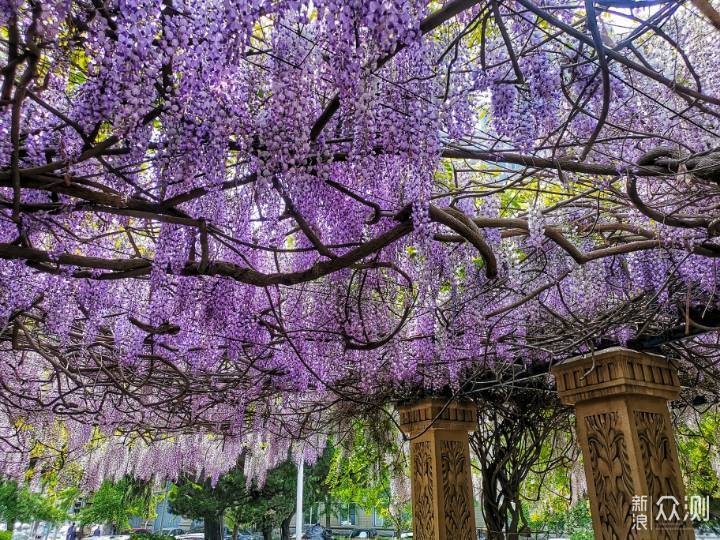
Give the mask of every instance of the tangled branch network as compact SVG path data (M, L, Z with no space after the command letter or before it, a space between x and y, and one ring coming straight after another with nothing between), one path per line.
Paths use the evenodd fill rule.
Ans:
M502 373L545 373L553 361L612 344L660 348L713 377L717 354L720 175L720 52L713 5L700 2L607 0L580 2L517 0L1 0L2 82L0 92L0 474L20 477L28 467L83 453L89 484L128 473L174 479L182 470L218 476L247 451L250 477L259 477L302 438L308 460L340 429L337 417L377 413L386 403L431 392L459 396L482 390Z

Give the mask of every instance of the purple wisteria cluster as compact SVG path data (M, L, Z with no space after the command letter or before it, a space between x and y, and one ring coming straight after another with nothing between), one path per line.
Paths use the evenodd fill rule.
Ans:
M630 12L604 1L592 10L554 0L339 1L261 0L17 0L0 2L2 81L0 88L0 442L0 476L22 477L31 461L50 464L62 453L85 460L88 485L127 474L175 479L182 470L217 478L247 452L248 477L257 479L289 453L312 461L348 415L376 414L392 401L428 393L461 396L505 368L542 372L562 358L609 345L654 346L703 331L710 342L717 324L720 184L718 44L716 30L688 6L673 1Z

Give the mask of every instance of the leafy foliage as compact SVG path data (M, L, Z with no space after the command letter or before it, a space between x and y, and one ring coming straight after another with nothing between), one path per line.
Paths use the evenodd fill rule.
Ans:
M561 511L549 511L539 514L530 514L530 525L533 530L544 531L549 531L554 534L563 535L577 535L580 540L586 538L582 535L590 535L588 538L592 539L592 521L590 513L589 500L585 498L580 500L573 506L566 505L566 508Z
M677 436L676 436L679 452L679 458L687 493L692 495L709 496L715 498L720 494L720 483L718 479L720 472L720 414L713 408L701 414L691 411L677 420Z
M367 511L376 510L397 532L409 528L410 507L409 498L400 496L402 500L397 500L392 489L393 479L399 476L404 479L408 473L402 446L397 440L388 434L396 433L392 426L382 424L372 426L365 422L358 421L353 424L353 438L346 447L338 447L333 456L327 480L333 498L346 504L357 503ZM383 432L383 436L378 436L378 431Z
M14 523L20 516L21 510L20 508L21 504L19 500L19 489L16 482L12 481L0 481L0 517L10 525Z
M242 505L236 507L234 511L238 521L249 525L261 531L271 530L280 526L283 522L291 517L295 510L295 497L297 481L297 469L294 463L287 461L268 472L267 479L261 487L253 485L247 491Z
M41 493L33 492L25 485L19 485L13 481L0 481L0 517L10 525L17 521L21 522L44 521L50 523L58 523L66 519L67 513L76 493L75 490L64 490L57 493L51 490Z
M210 531L209 526L222 530L224 512L229 508L238 506L244 503L246 499L246 482L242 467L239 466L231 470L214 482L209 478L198 482L186 475L178 482L171 487L168 497L169 509L173 513L195 519L201 519L205 522L206 536L211 538L218 534L218 530Z
M77 519L83 524L101 523L114 525L118 531L129 528L130 517L151 518L154 514L155 500L151 495L151 488L149 483L126 477L117 482L104 481L99 488L88 500L86 505L81 510Z
M145 533L141 533L139 534L134 534L130 535L130 540L175 540L175 537L173 536L161 534Z
M195 519L228 521L234 530L246 525L264 531L272 530L288 522L295 510L297 478L297 467L291 460L285 460L269 471L262 484L248 483L242 467L237 467L219 478L215 485L209 480L199 483L186 477L170 490L169 500L171 512ZM328 472L328 466L333 447L329 446L316 463L305 468L304 503L307 509L318 501L324 494L323 486Z

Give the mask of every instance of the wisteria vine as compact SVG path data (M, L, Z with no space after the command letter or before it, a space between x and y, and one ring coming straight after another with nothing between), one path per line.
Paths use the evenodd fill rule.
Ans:
M517 368L543 374L554 361L608 345L659 347L693 365L693 351L711 349L718 320L720 54L712 7L671 0L640 8L627 0L567 2L523 0L313 0L6 0L0 3L2 70L0 101L0 436L0 475L20 477L33 464L75 452L86 455L89 483L128 473L174 478L182 470L217 476L234 465L241 453L251 451L249 478L259 477L300 439L306 460L320 454L326 436L338 432L342 415L376 414L387 403L431 392L455 397L482 390L498 371Z

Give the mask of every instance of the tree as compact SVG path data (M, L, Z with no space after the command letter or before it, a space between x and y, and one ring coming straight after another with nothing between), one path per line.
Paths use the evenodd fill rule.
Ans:
M215 478L235 465L248 445L280 447L294 440L346 431L351 419L392 414L388 403L434 392L459 398L506 367L529 361L545 372L554 360L617 344L672 352L707 332L717 343L718 302L718 126L717 29L687 3L665 2L655 9L623 10L621 0L547 6L534 0L484 2L477 0L366 2L149 1L20 0L2 3L0 50L0 345L1 474L17 479L56 437L49 426L65 423L69 455L114 463L134 476L171 478L189 472ZM109 434L120 442L93 445L96 432Z
M6 530L13 531L15 523L18 519L21 512L20 491L16 482L12 481L0 481L0 514L6 525Z
M720 492L720 482L717 477L720 472L717 468L720 461L720 447L718 443L718 429L720 425L720 416L712 409L706 410L703 414L699 414L691 408L687 407L684 413L676 424L678 432L677 439L679 450L679 458L687 492L695 495L714 497Z
M272 533L275 528L282 527L282 540L289 540L289 522L295 511L295 497L297 481L297 470L295 464L290 461L286 461L268 472L267 479L261 487L253 486L248 490L247 497L241 506L237 510L242 517L241 521L251 524L263 533L264 540L272 540Z
M52 490L45 490L45 492L33 492L25 485L19 485L13 481L2 480L0 484L0 518L4 520L8 531L13 531L16 521L27 523L41 521L51 524L56 524L65 520L69 509L77 492L72 488L56 492Z
M524 511L523 495L536 500L541 497L547 475L559 468L566 469L573 451L577 453L571 434L571 416L567 408L560 404L555 393L546 388L544 382L532 380L509 387L499 386L478 394L478 427L469 440L480 470L482 486L482 507L489 540L501 539L518 535L529 528L528 517ZM523 488L532 472L534 479L534 494L528 490L523 493Z
M289 540L289 526L296 507L297 468L293 461L283 460L267 472L262 482L248 482L242 467L238 466L219 478L214 485L210 479L198 483L187 477L171 488L169 500L171 511L191 518L204 520L206 537L215 530L219 530L221 537L226 512L235 538L240 527L248 525L261 530L266 540L271 540L273 529L280 527L283 540ZM324 497L322 486L327 475L327 469L332 450L329 446L314 464L305 468L304 501L307 508Z
M92 524L99 523L112 525L113 529L119 532L130 527L130 518L135 517L149 518L153 516L156 500L152 493L152 488L149 482L140 481L130 477L126 477L117 482L104 481L99 488L87 501L87 505L82 508L78 516L80 523L85 524Z
M392 524L397 536L409 527L409 473L398 431L386 422L368 423L357 421L353 427L353 437L345 448L340 447L335 451L327 480L332 497L346 504L355 503L370 511L376 510L379 515Z
M304 508L310 509L311 516L316 516L320 517L319 504L323 504L323 514L325 521L325 527L330 529L330 521L332 516L337 514L337 504L332 494L332 490L329 480L330 472L334 465L334 459L336 452L336 448L334 444L328 443L324 450L312 466L304 468ZM283 526L283 531L289 527Z
M194 519L202 519L204 523L204 532L206 540L224 540L224 515L227 508L236 507L244 504L247 500L246 481L242 466L238 466L214 481L210 478L197 481L185 475L179 482L172 487L169 493L169 507L171 512Z

